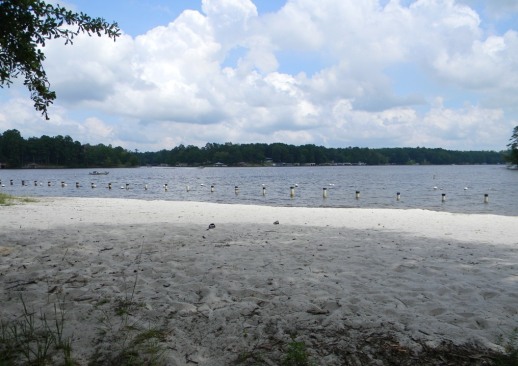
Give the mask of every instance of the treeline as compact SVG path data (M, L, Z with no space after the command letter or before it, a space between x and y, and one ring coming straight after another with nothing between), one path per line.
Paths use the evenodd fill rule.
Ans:
M136 155L120 147L114 147L101 144L96 145L84 144L74 140L69 136L64 136L59 135L54 137L42 136L39 138L33 137L26 139L22 137L19 131L14 129L5 131L0 137L0 164L6 168L39 167L77 168L100 167L131 167L140 165Z
M309 144L300 146L290 145L281 143L265 144L260 143L248 144L237 144L227 143L223 144L209 143L202 147L180 145L170 150L163 150L156 152L139 153L138 157L143 165L153 165L166 164L171 166L182 165L194 166L221 163L229 166L250 165L262 165L270 163L292 165L299 165L314 164L318 165L333 164L353 164L364 163L368 165L407 164L498 164L503 162L503 152L487 151L451 151L438 148L434 149L424 148L390 148L374 149L354 147L340 148L329 148Z
M194 166L213 165L218 163L230 166L259 166L272 164L281 165L299 165L354 164L363 163L368 165L405 164L498 164L504 162L504 152L486 151L454 151L437 148L388 148L374 149L354 147L340 148L329 148L309 144L298 146L279 143L268 144L258 143L251 144L209 143L203 147L179 145L170 150L161 150L157 152L134 152L118 147L107 146L102 144L95 145L85 144L75 141L69 136L45 137L24 139L17 130L6 130L0 137L0 165L9 168L34 167L68 167L72 168L105 167L132 167L142 165Z

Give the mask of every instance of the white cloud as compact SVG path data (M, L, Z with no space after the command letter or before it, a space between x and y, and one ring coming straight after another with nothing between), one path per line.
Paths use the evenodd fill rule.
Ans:
M260 16L251 0L202 0L202 12L188 10L167 24L134 38L124 35L115 42L105 38L79 36L72 48L54 40L46 46L48 76L58 95L56 106L51 108L51 122L34 121L30 103L11 102L9 108L24 109L15 115L28 131L56 131L51 125L70 131L73 138L87 143L98 137L98 142L119 141L125 147L146 150L169 148L178 143L203 145L207 142L275 142L329 144L336 146L439 146L451 148L504 148L513 123L518 119L518 62L518 30L487 35L481 27L481 15L469 6L469 1L439 0L415 0L407 6L396 0L381 3L375 0L290 0L277 12ZM387 71L390 67L410 64L422 73L427 83L410 80L393 80ZM315 54L322 62L318 69L302 72L290 70L289 64L302 65L313 61ZM0 127L6 126L7 114L0 109ZM237 59L231 63L228 58L237 50ZM404 92L395 89L397 83L405 85ZM434 106L436 96L444 101ZM502 7L513 4L501 2Z
M110 137L113 132L113 128L109 126L100 119L91 117L86 119L83 126L87 131L87 133L91 135L99 138L103 138Z

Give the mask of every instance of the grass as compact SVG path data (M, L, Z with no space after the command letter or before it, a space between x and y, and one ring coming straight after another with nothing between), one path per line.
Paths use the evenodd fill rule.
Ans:
M299 342L293 341L288 344L288 348L282 360L281 365L284 366L308 366L312 365L304 342Z
M134 279L130 285L125 278L125 286L126 290L123 296L111 299L103 298L97 303L96 308L100 315L99 320L97 345L95 352L90 361L90 365L140 365L159 366L165 364L163 358L165 350L163 345L169 333L165 325L160 325L157 320L146 320L141 313L145 308L144 304L135 301L135 292L138 280L138 267ZM140 253L135 264L140 265Z
M65 319L65 313L62 306L54 305L54 315L52 321L42 312L37 316L35 311L29 310L22 296L21 298L23 309L22 314L16 321L0 321L0 365L15 365L19 364L36 365L61 364L67 366L75 365L72 356L72 347L70 338L65 338L63 334Z
M37 200L27 197L19 197L8 195L9 194L0 193L0 205L6 205L4 206L12 205L18 202L25 203L33 202L37 202Z
M89 365L121 365L134 366L139 365L160 366L165 365L164 357L165 349L164 344L169 333L165 324L159 324L157 319L147 319L145 311L147 306L134 300L138 279L138 269L134 279L130 284L125 280L125 289L122 296L110 298L102 298L96 303L93 312L97 312L98 318L97 330L98 338L89 358ZM49 316L42 311L36 312L30 309L21 296L21 314L15 314L9 320L0 320L0 366L23 365L39 366L54 365L60 365L69 366L76 365L72 353L72 337L64 337L66 323L64 307L64 301L54 305L54 312ZM139 266L141 253L136 259Z
M508 335L507 339L501 338L500 341L505 350L506 354L499 357L495 360L495 365L500 366L518 366L518 328L515 328L512 333Z
M166 340L168 333L164 327L158 326L152 323L147 323L134 314L141 306L136 303L110 301L102 306L102 315L99 320L97 345L95 351L90 360L90 365L147 365L154 366L164 365L163 355L165 350L162 343Z
M90 358L89 365L123 365L134 366L141 365L158 366L165 365L163 358L165 350L164 344L169 333L164 326L158 326L151 322L144 321L139 312L145 307L129 298L124 297L120 299L110 300L104 299L100 300L97 306L103 315L99 320L98 329L99 338ZM64 302L54 305L54 312L49 316L42 311L37 312L29 308L21 296L21 314L10 320L0 320L0 366L23 365L39 366L54 365L60 365L69 366L76 365L72 353L72 338L64 336L66 321L64 307Z

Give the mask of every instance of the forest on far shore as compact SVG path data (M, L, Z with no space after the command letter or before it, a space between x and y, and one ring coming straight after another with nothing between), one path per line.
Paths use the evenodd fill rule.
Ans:
M69 136L47 136L23 138L18 130L12 129L0 134L0 164L2 168L90 168L97 167L110 168L115 167L160 166L267 166L271 165L282 166L327 165L401 165L498 164L505 163L506 151L457 151L438 148L413 147L391 148L366 148L354 147L330 148L308 144L298 146L281 143L250 143L246 144L222 143L207 143L204 147L179 145L169 150L165 149L155 152L147 152L131 151L118 146L99 144L95 145L85 144L75 141Z

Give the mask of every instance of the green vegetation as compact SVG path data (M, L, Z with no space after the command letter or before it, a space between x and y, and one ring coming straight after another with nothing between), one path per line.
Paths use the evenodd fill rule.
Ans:
M17 202L22 202L26 203L31 202L37 202L34 199L26 197L17 197L2 193L0 193L0 206L3 205L11 205Z
M90 364L95 365L101 364L112 365L164 365L163 357L165 350L163 343L167 340L168 333L166 326L155 321L147 321L136 315L146 307L142 304L129 299L103 299L96 305L96 311L101 314L98 320L98 337L95 352L91 357Z
M102 144L95 145L83 144L74 140L69 136L64 137L60 135L55 137L43 136L39 138L32 137L28 139L24 139L18 130L8 130L0 135L0 163L5 164L7 168L35 167L60 167L64 168L97 167L130 167L138 165L138 158L132 153L120 147L106 146Z
M35 109L39 111L48 119L47 107L56 99L56 94L49 89L49 82L42 64L46 57L42 50L48 40L59 38L63 38L66 44L72 44L73 39L80 33L106 35L114 40L120 35L120 31L116 23L110 24L101 18L93 18L83 13L74 13L59 5L52 5L40 0L0 0L0 87L9 86L14 78L23 75L25 79L24 84L31 93L31 98L34 102Z
M42 311L38 317L34 311L28 309L22 297L21 299L23 310L22 316L17 320L8 322L2 320L0 324L0 365L14 365L18 364L39 365L55 364L59 360L59 364L67 365L73 365L71 340L63 336L65 313L62 306L54 305L54 313L51 321Z
M329 148L309 144L298 146L279 143L266 144L262 143L245 144L219 143L208 143L203 147L179 145L169 150L161 150L157 152L132 152L121 147L114 147L101 144L96 145L82 144L68 136L60 136L52 137L46 136L24 139L18 130L6 130L0 137L0 164L7 168L36 167L84 168L91 167L132 167L141 165L200 166L218 163L232 166L295 165L312 165L357 164L361 162L370 165L382 165L391 164L400 165L411 164L432 165L457 164L498 164L504 162L504 152L486 151L454 151L437 148L386 148L374 149L354 147L340 148Z
M307 366L311 365L305 343L294 341L288 344L288 348L284 357L283 357L281 365L284 366Z
M98 301L95 307L99 317L98 336L96 348L90 362L91 365L125 365L129 366L138 365L157 366L164 365L163 357L165 350L163 346L168 334L166 324L159 324L157 319L146 319L142 313L146 305L135 301L134 297L138 279L138 275L142 252L142 248L135 262L137 266L133 282L129 283L124 275L125 289L123 297L105 298Z
M169 333L165 324L158 324L156 319L146 319L145 305L134 301L134 297L138 276L138 271L134 282L127 287L124 295L112 298L103 298L98 301L93 311L94 316L99 315L97 326L98 336L96 343L89 356L89 365L124 365L131 366L135 365L158 366L165 365L164 358L165 347L163 346ZM22 314L13 314L7 319L0 319L0 365L32 365L36 366L55 365L61 365L68 366L77 365L72 354L72 338L64 335L71 331L65 327L66 319L64 308L65 301L61 298L58 304L54 304L54 312L50 316L41 310L37 313L29 308L21 296Z
M500 366L518 366L518 328L516 328L507 338L501 337L500 343L504 348L506 353L504 355L500 355L496 358L495 365Z
M513 130L513 134L511 138L510 139L510 143L507 145L509 149L506 155L506 159L509 163L514 164L518 164L518 126L516 126Z
M0 365L50 365L54 364L68 366L76 365L72 353L72 341L70 337L65 337L65 313L62 303L54 306L54 313L50 316L41 311L37 313L29 309L22 298L22 314L13 320L0 320ZM90 364L95 365L163 365L164 348L162 344L166 339L167 333L162 327L142 326L139 321L129 317L130 311L134 313L138 307L136 303L124 303L125 310L123 315L118 315L116 309L120 309L121 304L117 301L113 303L109 301L100 305L108 317L100 320L99 329L100 338L91 357ZM108 314L117 315L114 317Z
M13 197L9 195L1 193L0 194L0 205L7 205L11 204Z

